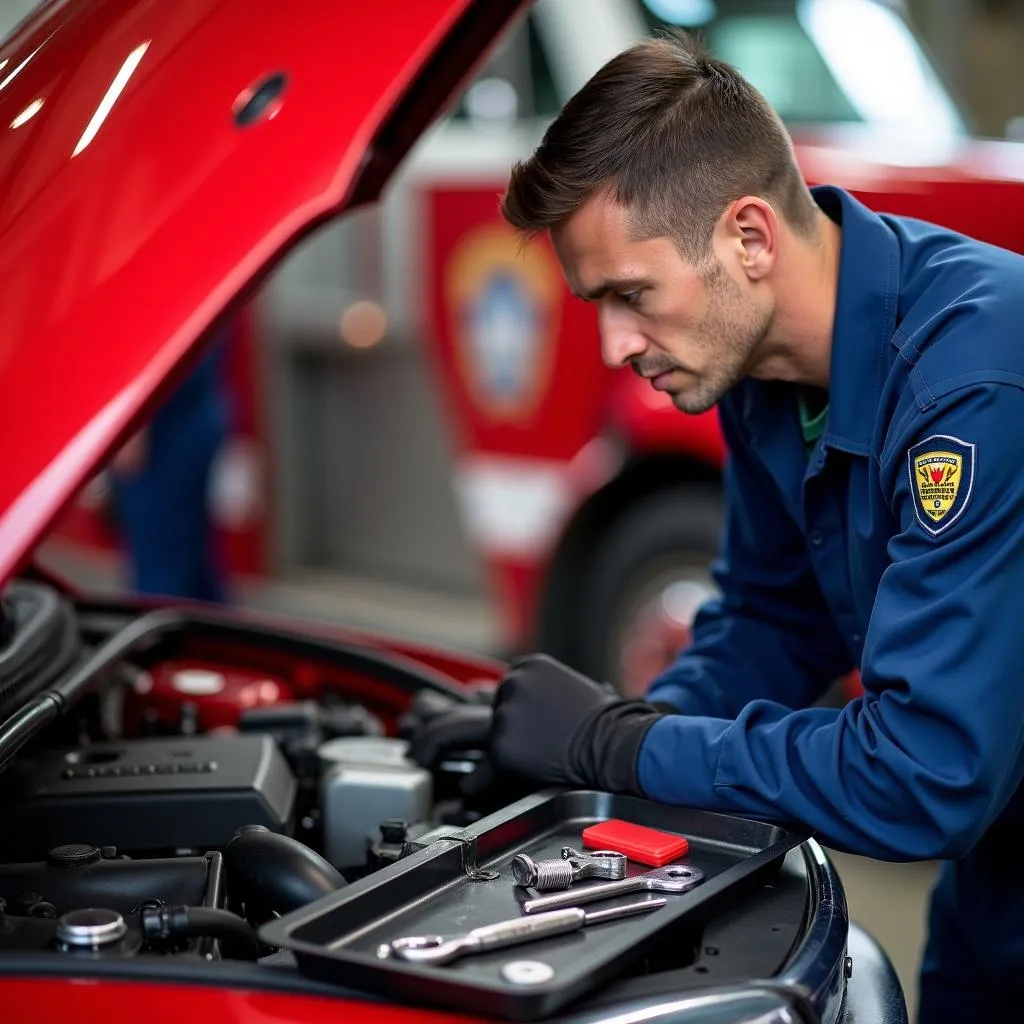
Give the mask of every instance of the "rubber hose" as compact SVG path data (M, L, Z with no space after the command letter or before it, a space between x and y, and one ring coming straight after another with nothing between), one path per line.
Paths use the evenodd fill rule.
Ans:
M256 960L259 955L259 943L254 929L243 919L228 911L214 908L179 906L148 908L142 912L141 919L143 931L147 938L160 940L208 937L220 940L231 947L232 955L240 959Z
M229 894L232 904L253 904L279 914L285 914L347 885L345 878L327 861L313 850L291 837L272 832L263 826L243 826L225 846L223 855Z

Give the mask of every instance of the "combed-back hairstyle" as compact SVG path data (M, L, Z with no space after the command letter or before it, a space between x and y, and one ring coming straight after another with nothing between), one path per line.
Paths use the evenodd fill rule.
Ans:
M691 35L680 32L643 41L608 61L568 103L547 130L535 154L514 166L500 209L507 222L529 234L544 231L562 223L599 190L606 189L630 212L636 238L670 237L683 256L698 265L706 261L714 225L730 202L749 194L765 199L802 235L812 230L816 207L798 169L788 131L763 96L734 67L711 57Z

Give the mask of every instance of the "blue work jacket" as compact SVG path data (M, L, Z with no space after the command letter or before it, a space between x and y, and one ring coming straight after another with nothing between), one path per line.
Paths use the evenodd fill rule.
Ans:
M692 645L652 684L647 697L680 709L658 721L646 736L637 764L640 786L652 799L756 817L804 821L832 847L890 860L962 857L997 819L1024 822L1024 798L1018 792L1024 765L1024 258L920 221L874 214L841 189L815 188L816 202L843 228L826 428L809 455L801 429L796 385L744 380L719 403L728 451L724 539L715 574L722 596L698 613ZM865 693L841 709L811 706L833 680L859 665Z

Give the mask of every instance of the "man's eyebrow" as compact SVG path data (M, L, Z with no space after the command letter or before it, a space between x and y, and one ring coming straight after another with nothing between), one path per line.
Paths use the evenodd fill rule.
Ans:
M647 283L645 278L618 278L606 280L594 288L582 293L572 291L576 297L586 301L595 301L601 298L610 291L626 291L635 290Z

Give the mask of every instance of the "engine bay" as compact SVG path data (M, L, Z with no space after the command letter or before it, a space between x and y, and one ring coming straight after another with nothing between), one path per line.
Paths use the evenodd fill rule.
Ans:
M459 782L483 756L471 749L428 769L407 757L417 700L449 702L481 699L494 678L467 678L477 666L440 657L438 664L330 636L275 630L210 610L145 611L126 604L76 604L42 583L21 581L4 597L12 638L0 656L0 711L9 716L0 727L0 804L5 822L0 845L0 950L99 960L147 957L251 961L272 955L255 937L258 926L400 858L438 825L465 826L508 796L495 793L474 805L461 796ZM17 684L4 687L2 678L11 663ZM68 641L70 623L78 641Z
M16 583L17 605L33 619L32 644L51 652L52 661L9 640L0 656L0 974L175 979L334 995L344 990L302 973L291 950L267 945L260 934L268 925L314 903L502 812L535 791L530 782L490 777L480 743L450 744L432 765L410 758L410 740L429 717L454 704L487 704L503 669L497 662L256 619L205 607L148 609L126 602L75 600L40 580ZM600 999L640 998L774 974L813 926L815 865L796 849L770 884L688 927L616 980ZM3 596L13 637L23 628ZM819 904L831 916L836 901L824 890ZM3 687L16 668L17 687Z

